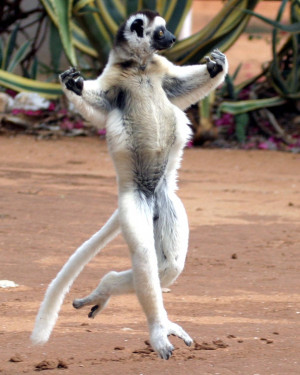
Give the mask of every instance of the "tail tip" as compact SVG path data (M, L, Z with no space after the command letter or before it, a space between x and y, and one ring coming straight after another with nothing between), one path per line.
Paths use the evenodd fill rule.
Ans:
M31 341L33 345L38 346L38 345L41 346L45 344L48 340L49 336L46 337L46 336L39 332L38 333L34 331L31 335L30 338Z

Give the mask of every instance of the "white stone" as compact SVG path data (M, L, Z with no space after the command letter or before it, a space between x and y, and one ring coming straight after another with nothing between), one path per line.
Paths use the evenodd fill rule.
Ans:
M5 93L0 92L0 113L2 113L9 112L13 106L14 100L12 97Z
M16 109L31 110L35 111L39 110L48 109L50 104L50 101L44 98L38 94L36 93L31 93L23 92L18 94L17 94L14 101L13 108Z
M5 280L0 280L0 286L1 288L5 288L18 287L19 285L14 282L15 281Z

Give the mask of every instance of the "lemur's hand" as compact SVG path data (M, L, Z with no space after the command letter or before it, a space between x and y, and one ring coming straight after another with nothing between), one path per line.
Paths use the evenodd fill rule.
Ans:
M82 95L84 80L79 71L78 71L73 67L71 67L59 76L59 77L61 81L65 86L68 90L72 91L76 94L80 96Z
M211 53L211 57L214 59L212 61L209 56L206 56L205 58L208 72L209 72L211 78L213 78L219 73L223 71L226 63L226 56L217 49L216 49Z

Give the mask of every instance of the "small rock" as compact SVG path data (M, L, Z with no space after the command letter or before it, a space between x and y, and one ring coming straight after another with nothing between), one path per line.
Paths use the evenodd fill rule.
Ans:
M36 371L40 371L53 369L57 368L58 364L58 362L53 360L43 360L35 366Z
M232 260L233 259L237 259L238 257L236 253L235 253L231 255Z
M132 353L137 354L149 354L153 353L153 350L150 348L147 348L143 349L137 349L133 351L132 352Z
M227 335L227 338L236 338L236 336L231 334Z
M57 368L67 369L68 367L67 363L65 361L61 360L59 360L58 363Z
M21 109L27 111L47 110L48 109L50 105L50 101L44 98L38 94L36 93L32 93L22 92L18 94L17 94L14 101L13 108L14 109Z
M0 113L2 113L10 111L12 107L14 102L13 98L8 95L5 93L0 92Z
M214 345L212 345L206 342L204 342L200 344L196 342L195 341L194 350L215 350L218 348Z
M18 287L19 285L14 282L15 281L5 280L0 280L0 287L3 288L7 288Z
M217 346L219 348L227 348L229 345L224 342L223 341L219 339L220 340L217 340L213 341L213 344Z
M17 354L13 356L9 359L9 362L15 362L13 363L21 362L23 361L22 357L18 354Z
M117 350L117 351L121 350L125 350L125 347L123 346L117 346L113 348L115 349L113 350Z

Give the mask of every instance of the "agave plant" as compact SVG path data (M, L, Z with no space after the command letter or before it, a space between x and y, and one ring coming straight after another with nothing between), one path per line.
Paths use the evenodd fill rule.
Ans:
M292 102L300 98L300 21L300 4L298 0L292 0L290 3L290 24L286 25L281 23L282 14L285 8L288 4L288 0L283 0L280 5L277 16L275 20L270 19L254 12L250 10L244 10L245 13L258 18L267 23L273 26L272 37L272 59L270 63L264 67L261 73L254 77L236 86L235 86L228 76L227 91L233 93L227 96L232 100L222 101L219 106L218 113L224 112L233 115L235 119L236 138L242 143L246 140L247 125L250 118L250 113L254 118L257 125L260 121L260 116L265 117L274 129L274 134L285 143L288 144L292 142L291 136L289 137L268 108L279 107ZM250 98L246 100L239 100L239 94L245 87L251 87L250 94ZM280 30L287 33L286 41L281 48L278 48L278 34ZM266 98L266 90L262 90L263 86L268 88ZM264 131L269 130L264 128Z
M78 59L81 65L89 67L87 61L92 61L97 70L101 71L106 62L110 50L113 44L114 36L121 23L132 13L144 8L156 10L166 19L169 28L177 37L188 12L191 8L192 0L129 0L125 1L117 0L40 0L47 13L52 26L50 30L51 34L50 41L51 63L53 71L58 71L59 57L63 50L71 65L77 65ZM204 56L214 48L224 51L232 45L244 29L251 15L242 11L246 9L250 11L254 9L259 0L228 0L221 11L204 29L188 38L177 42L173 49L165 53L168 58L179 64L199 63ZM7 71L1 67L0 72L0 84L18 91L39 91L43 96L52 97L60 95L61 91L57 83L38 82L27 78L22 78Z
M277 16L275 21L248 10L244 10L244 12L260 19L274 27L272 34L272 60L266 68L258 75L238 85L234 88L235 96L245 87L256 82L260 77L265 76L268 80L277 94L272 97L268 98L239 101L224 101L218 110L233 114L238 114L255 110L267 107L279 106L285 103L287 99L300 99L300 18L300 2L297 0L292 0L290 6L290 18L291 24L287 25L280 23L283 12L288 3L288 0L282 0ZM290 34L283 46L278 51L278 30L286 31Z

